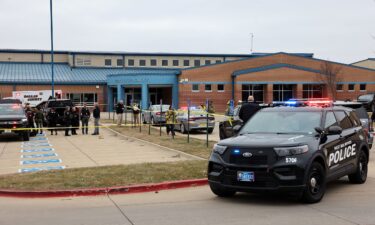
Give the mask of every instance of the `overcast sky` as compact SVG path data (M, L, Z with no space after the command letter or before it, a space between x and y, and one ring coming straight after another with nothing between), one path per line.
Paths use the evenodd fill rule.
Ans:
M251 33L254 33L254 52L302 52L315 53L314 57L348 63L375 56L375 0L184 0L54 0L54 19L55 49L64 50L159 52L218 53L250 53ZM49 28L49 0L0 0L0 48L23 49L50 49Z

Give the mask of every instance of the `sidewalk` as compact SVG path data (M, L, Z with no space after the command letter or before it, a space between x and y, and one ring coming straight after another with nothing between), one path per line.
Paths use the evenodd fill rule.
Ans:
M193 159L193 158L149 144L125 138L103 128L100 130L101 135L97 136L87 135L81 135L73 136L65 137L62 130L57 136L48 134L44 137L34 139L24 143L16 139L0 142L0 174L16 173L20 171L30 171L71 168L101 166L107 165L132 164L150 162L167 162Z

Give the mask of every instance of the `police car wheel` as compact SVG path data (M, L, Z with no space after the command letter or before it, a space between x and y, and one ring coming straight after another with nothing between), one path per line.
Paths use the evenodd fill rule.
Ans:
M323 167L320 163L314 162L311 166L309 170L308 176L306 182L306 187L304 191L302 196L302 200L307 203L314 203L318 202L323 198L325 191L326 181L324 168Z
M212 192L216 195L220 197L231 197L236 194L236 191L230 190L219 186L214 184L210 184L210 188Z
M361 150L359 154L357 166L357 169L355 173L348 175L349 180L351 183L358 184L362 184L366 182L368 169L368 161L367 156L364 151Z

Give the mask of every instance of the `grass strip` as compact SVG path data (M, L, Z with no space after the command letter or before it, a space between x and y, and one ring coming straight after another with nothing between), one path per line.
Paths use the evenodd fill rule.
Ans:
M187 160L187 161L160 163L147 163L128 165L104 166L100 167L80 168L60 170L50 171L45 171L34 173L16 174L0 176L0 189L31 190L60 190L82 188L93 188L119 186L123 186L135 184L151 183L155 183L167 181L191 179L205 178L207 173L207 162L200 160Z
M165 132L162 131L162 135L160 136L159 130L154 127L151 128L151 133L149 136L149 129L148 125L143 125L140 133L139 127L131 128L133 127L122 127L112 126L111 129L115 130L120 133L130 137L134 137L143 140L151 142L159 145L177 150L197 156L208 159L212 150L213 146L216 142L214 141L209 141L209 145L207 149L206 145L206 141L194 138L190 138L190 142L187 144L187 136L176 136L172 140L171 136L167 136Z

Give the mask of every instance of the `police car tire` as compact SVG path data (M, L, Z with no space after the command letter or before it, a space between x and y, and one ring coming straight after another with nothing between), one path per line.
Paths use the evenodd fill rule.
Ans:
M209 128L211 129L208 129L208 133L211 134L213 133L213 129Z
M210 184L210 188L212 192L216 195L220 197L231 197L235 195L236 193L236 191L227 189L214 184Z
M355 173L348 175L349 181L354 184L362 184L366 182L368 169L368 161L367 156L363 150L361 150L359 154L357 166L357 169Z
M309 170L306 182L306 187L302 195L302 200L307 203L315 203L320 201L323 197L325 192L326 184L326 175L325 171L323 167L320 163L316 162L313 162ZM316 178L314 179L317 180L319 186L317 190L311 186L312 178Z

